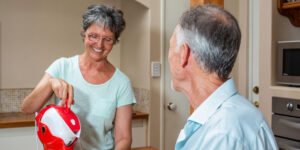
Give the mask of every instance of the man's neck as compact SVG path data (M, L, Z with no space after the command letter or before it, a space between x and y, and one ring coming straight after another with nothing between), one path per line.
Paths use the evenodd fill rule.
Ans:
M195 109L203 103L216 89L224 83L224 81L220 80L216 74L207 74L201 77L200 78L198 74L192 77L191 76L191 81L187 82L187 89L183 92L187 95L190 105Z

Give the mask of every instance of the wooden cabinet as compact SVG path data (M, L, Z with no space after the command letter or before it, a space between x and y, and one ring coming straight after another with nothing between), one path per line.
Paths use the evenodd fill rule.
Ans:
M224 5L224 0L190 0L190 6L193 7L197 5L206 4L210 4L217 5L223 7Z
M285 16L289 18L290 21L294 26L299 27L300 27L300 0L277 0L277 7L280 14Z

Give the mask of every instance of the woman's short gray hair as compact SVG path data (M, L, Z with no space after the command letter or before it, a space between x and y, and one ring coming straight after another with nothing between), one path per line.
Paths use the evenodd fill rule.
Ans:
M231 72L238 53L239 48L241 39L241 34L240 29L235 18L228 12L221 8L217 6L209 5L201 5L190 9L183 14L179 22L180 28L177 33L177 45L180 46L184 41L189 46L198 65L205 71L209 73L216 73L220 79L226 80Z
M82 23L82 27L84 31L84 32L94 23L100 24L101 25L105 28L109 29L110 31L114 33L115 37L115 43L117 42L119 37L121 33L125 28L126 23L123 17L123 12L120 10L110 6L102 5L92 5L90 6L89 6L87 11L83 14L82 19L83 17Z

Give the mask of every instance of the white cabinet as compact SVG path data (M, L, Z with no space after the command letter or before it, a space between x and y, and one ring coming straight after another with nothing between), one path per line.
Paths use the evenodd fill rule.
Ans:
M0 140L1 150L42 150L43 148L36 136L35 128L33 127L20 127L18 128L0 128ZM136 119L132 120L132 135L133 135L132 139L133 139L132 143L132 147L142 147L147 146L147 129L148 131L147 123L147 119ZM37 140L39 144L37 146Z
M21 127L19 128L1 128L0 131L0 140L1 150L37 150L37 147L36 136L34 127ZM39 150L42 150L43 148L41 144L38 144Z
M132 120L132 148L139 147L143 147L148 146L147 137L147 129L148 131L147 124L147 120L145 119L139 119L135 120Z

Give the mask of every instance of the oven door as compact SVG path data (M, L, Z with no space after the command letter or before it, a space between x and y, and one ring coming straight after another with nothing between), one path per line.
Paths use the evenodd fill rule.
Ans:
M274 114L272 116L272 129L276 138L277 144L278 144L279 150L300 150L300 118Z
M300 141L300 118L296 117L292 117L280 115L274 114L276 115L272 115L272 129L275 135L278 136L287 138L297 140L295 141Z
M288 139L277 137L275 137L277 144L278 144L279 150L300 150L300 142Z

